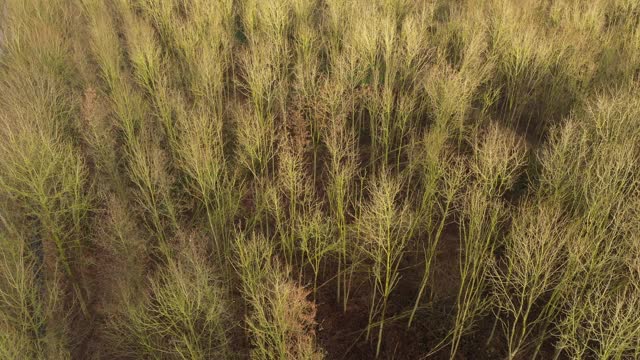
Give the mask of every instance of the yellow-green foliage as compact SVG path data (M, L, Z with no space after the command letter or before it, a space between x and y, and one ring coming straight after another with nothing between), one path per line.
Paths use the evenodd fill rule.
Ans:
M307 300L308 291L288 279L286 269L274 258L275 254L271 244L263 237L259 235L252 235L249 239L243 234L238 234L236 241L236 268L242 280L241 289L249 307L246 319L247 327L253 346L250 356L253 359L322 359L323 355L315 343L314 335L315 315L316 311L315 304Z
M240 358L270 359L471 357L478 358L640 358L640 244L640 2L632 0L169 0L0 0L0 357L9 359L120 358L181 359Z
M64 321L60 321L61 310L60 287L58 275L54 269L47 277L49 277L47 289L41 289L45 278L44 270L38 263L37 256L22 236L14 233L1 233L0 238L0 269L3 273L0 284L0 354L4 358L19 358L46 359L52 357L63 359L69 358L69 345Z
M149 293L141 299L136 293L132 298L123 300L123 308L119 310L111 325L113 333L112 337L119 346L111 351L136 358L169 358L208 359L228 356L228 343L227 336L228 326L226 313L227 309L221 285L214 277L210 269L211 265L202 255L202 249L198 249L194 238L183 239L185 248L167 260L166 266L149 279Z

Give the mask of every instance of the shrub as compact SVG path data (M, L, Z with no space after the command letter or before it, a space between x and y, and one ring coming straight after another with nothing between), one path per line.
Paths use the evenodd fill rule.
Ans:
M254 235L248 239L243 234L239 234L236 241L236 266L242 282L242 291L249 307L246 318L247 330L252 341L251 357L257 359L322 359L324 354L316 347L314 333L316 308L314 303L307 301L309 292L287 278L287 272L273 257L273 248L264 237Z
M124 305L112 320L110 326L111 338L118 346L111 350L125 356L143 357L163 359L206 359L228 356L228 325L226 317L228 307L222 287L218 280L213 277L210 265L196 244L194 238L186 238L182 249L178 249L155 274L149 278L149 292L141 296L137 294L124 294Z

